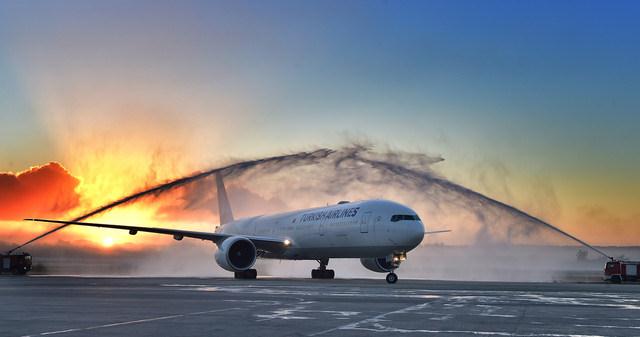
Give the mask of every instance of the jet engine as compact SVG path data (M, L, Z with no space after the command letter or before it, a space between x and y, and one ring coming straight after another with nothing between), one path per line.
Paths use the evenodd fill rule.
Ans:
M366 268L372 271L377 272L390 272L398 266L394 266L394 264L385 257L380 258L361 258L360 260L362 265Z
M234 272L240 272L248 270L254 265L257 255L257 251L255 246L252 241L246 238L238 236L234 236L226 239L220 244L218 250L215 254L215 260L219 266L226 270Z

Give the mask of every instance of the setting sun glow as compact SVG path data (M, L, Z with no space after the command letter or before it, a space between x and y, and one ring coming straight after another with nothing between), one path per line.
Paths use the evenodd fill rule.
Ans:
M103 247L108 248L110 248L114 243L114 239L111 237L105 237L102 239L102 243Z

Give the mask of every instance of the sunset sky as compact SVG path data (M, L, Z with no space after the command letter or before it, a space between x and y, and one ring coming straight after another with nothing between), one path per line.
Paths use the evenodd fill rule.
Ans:
M338 147L353 140L374 143L378 148L425 153L446 159L432 168L446 178L537 215L595 244L620 245L640 244L640 4L632 1L247 1L51 1L47 2L1 1L0 6L0 173L0 242L18 242L51 226L20 223L19 218L34 216L69 218L146 186L242 158L254 158L322 147ZM149 201L104 214L98 220L122 223L181 226L175 218L162 220L160 206ZM108 231L73 228L57 234L49 241L108 246L121 243L143 244L131 238L110 235ZM286 208L291 204L263 196L262 211ZM206 229L213 216L189 217L189 228ZM260 195L236 185L237 194ZM307 206L315 206L343 199L337 196Z

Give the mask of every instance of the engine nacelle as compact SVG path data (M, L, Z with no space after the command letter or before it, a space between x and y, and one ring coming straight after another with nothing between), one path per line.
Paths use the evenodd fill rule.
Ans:
M366 268L372 271L381 273L386 272L390 272L394 270L398 266L393 264L392 260L388 260L385 256L380 258L361 258L360 260L362 265Z
M255 264L257 256L257 251L255 246L252 241L246 238L238 236L234 236L226 239L220 244L218 250L215 254L215 260L219 266L226 270L234 272L240 272L250 269Z

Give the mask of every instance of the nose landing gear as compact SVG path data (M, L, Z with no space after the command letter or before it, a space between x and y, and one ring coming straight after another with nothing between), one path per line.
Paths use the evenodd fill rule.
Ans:
M406 260L407 256L406 252L396 252L387 258L388 268L389 274L387 274L386 279L387 283L391 284L395 284L398 280L398 276L393 272L398 268L402 262Z
M312 279L334 279L335 274L333 270L329 269L325 269L328 264L329 259L325 257L325 259L318 260L318 261L320 265L318 269L313 269L311 272Z

